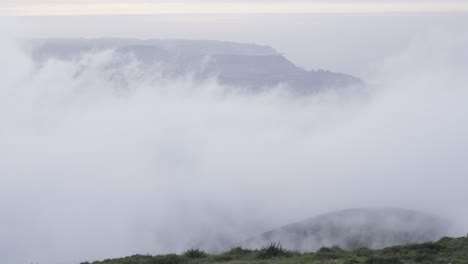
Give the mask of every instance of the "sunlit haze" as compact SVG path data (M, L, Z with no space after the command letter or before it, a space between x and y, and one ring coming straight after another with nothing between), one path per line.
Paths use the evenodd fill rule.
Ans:
M401 1L396 3L388 1L304 1L201 1L107 1L98 1L6 1L0 5L0 15L22 16L35 15L39 16L56 15L102 15L141 14L276 14L299 13L342 13L346 14L361 13L392 13L397 12L408 13L459 12L468 11L468 3L461 1Z
M98 0L0 0L0 264L177 264L352 263L357 264L468 263L468 190L468 1L339 0L293 1L267 0L238 1ZM129 256L124 260L109 260Z

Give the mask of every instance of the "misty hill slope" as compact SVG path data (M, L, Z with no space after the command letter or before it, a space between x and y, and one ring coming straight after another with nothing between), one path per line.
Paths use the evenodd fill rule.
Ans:
M256 247L274 242L280 242L287 248L303 251L315 250L323 246L330 246L337 245L346 249L352 249L361 247L380 248L396 245L434 241L448 234L449 224L443 220L429 215L414 211L402 209L352 209L325 214L300 222L287 225L267 232L246 242L244 246L251 247Z
M444 264L450 263L455 264L464 264L468 263L468 237L462 238L443 238L436 242L431 242L419 244L414 244L390 247L379 250L374 250L365 248L361 248L350 251L344 250L338 247L324 248L312 253L300 253L287 250L280 246L274 245L264 247L259 250L251 250L240 248L234 248L228 251L218 255L210 255L198 250L189 250L181 255L174 254L154 256L148 255L135 255L130 257L91 262L95 264L193 264L203 263L262 264L269 263L286 264L302 264L306 263L317 264L324 264L328 263L341 264L412 264L416 263L429 264L437 263ZM90 262L84 262L81 264L90 264Z
M161 74L165 77L178 77L190 75L196 80L202 81L215 77L221 84L239 87L255 91L262 90L281 85L288 87L298 93L311 93L326 89L332 89L363 86L363 81L349 75L320 70L312 71L306 71L296 66L280 54L270 47L252 44L242 44L230 42L197 40L146 40L124 39L48 39L30 41L33 58L38 62L43 62L49 59L73 60L87 54L111 50L115 52L115 56L125 57L129 60L136 60L141 66L142 71L155 71L154 74ZM158 64L158 68L150 67Z

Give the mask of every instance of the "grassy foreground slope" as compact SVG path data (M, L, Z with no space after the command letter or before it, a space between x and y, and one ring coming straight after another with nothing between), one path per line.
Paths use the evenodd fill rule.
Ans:
M202 251L191 249L180 255L173 254L156 256L144 255L139 255L123 258L92 262L92 264L199 264L203 263L214 264L219 263L242 264L264 264L268 263L285 264L314 263L318 264L325 263L348 264L364 263L367 264L408 264L413 263L468 264L468 237L461 238L443 238L436 242L432 242L390 247L378 250L372 250L367 248L363 248L347 251L337 247L328 248L324 247L313 253L301 253L285 250L280 244L272 244L259 250L251 250L239 248L234 248L228 251L218 255L213 255L207 254ZM85 262L81 264L89 264L89 262Z

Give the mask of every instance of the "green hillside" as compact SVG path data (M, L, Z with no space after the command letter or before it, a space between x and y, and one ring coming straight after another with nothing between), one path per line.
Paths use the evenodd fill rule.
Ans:
M367 264L408 264L413 263L468 264L468 237L461 238L443 238L436 242L432 242L390 247L378 250L372 250L367 248L363 248L347 251L337 247L328 248L324 247L316 252L310 253L300 253L286 250L280 244L272 244L261 249L257 250L251 250L239 248L234 248L228 251L218 255L211 255L195 249L189 250L180 255L174 254L156 256L146 255L137 255L129 257L116 259L110 259L102 261L86 262L81 264L192 264L206 263L211 264L219 263L240 264L263 264L270 263L285 264L314 263L319 264L323 263L352 264L362 263Z

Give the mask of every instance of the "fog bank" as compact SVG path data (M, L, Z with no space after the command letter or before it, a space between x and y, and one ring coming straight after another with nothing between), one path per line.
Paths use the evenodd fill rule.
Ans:
M216 79L196 84L189 78L168 79L139 74L139 61L128 61L115 68L109 66L119 60L112 51L90 53L71 61L51 60L39 67L13 40L3 40L0 45L0 206L2 217L0 224L0 261L4 263L68 263L141 253L179 252L196 245L208 248L222 247L225 243L244 239L274 227L337 209L361 207L400 207L416 209L443 216L462 225L453 234L465 234L468 227L467 200L468 100L468 35L434 32L415 39L407 49L383 61L367 80L369 86L366 91L325 92L304 97L289 95L287 87L278 87L266 93L251 94L217 84ZM125 80L125 90L115 83Z

